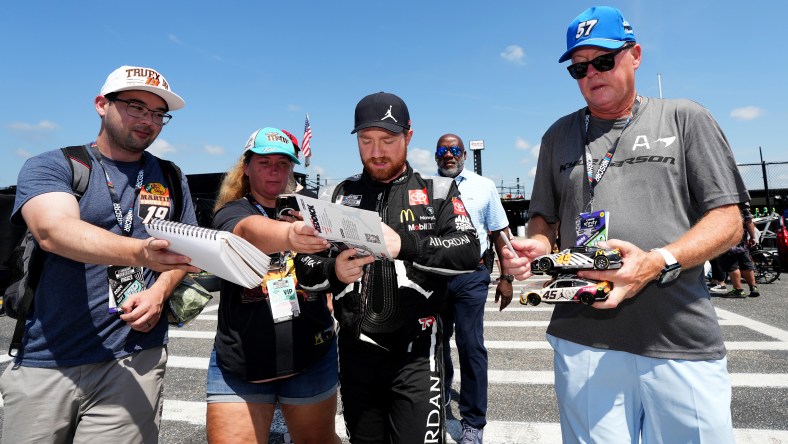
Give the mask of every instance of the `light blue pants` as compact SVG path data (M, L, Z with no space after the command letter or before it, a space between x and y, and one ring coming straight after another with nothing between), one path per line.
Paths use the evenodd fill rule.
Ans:
M555 389L558 401L563 443L639 443L647 444L664 443L712 443L719 444L734 443L730 409L731 397L731 386L727 369L727 359L704 361L675 360L651 358L624 352L592 348L547 335L547 339L554 350Z

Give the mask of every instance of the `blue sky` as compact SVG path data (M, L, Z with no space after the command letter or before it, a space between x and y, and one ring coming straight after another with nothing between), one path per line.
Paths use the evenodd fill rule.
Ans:
M100 127L92 102L109 72L124 64L147 66L160 70L185 102L150 151L177 162L187 174L226 171L237 159L248 136L259 127L272 126L287 129L301 139L305 114L309 113L313 131L312 167L296 169L332 182L360 171L355 137L351 134L354 106L363 95L382 90L400 95L410 107L414 136L408 154L412 164L423 171L434 171L433 149L441 133L454 132L467 140L484 139L483 173L500 185L515 186L518 177L524 194L529 194L541 136L554 120L584 106L575 82L557 60L565 48L565 28L576 15L595 3L571 0L547 2L517 1L470 1L374 2L360 1L202 2L30 1L5 3L0 23L3 61L0 70L0 155L0 187L14 184L24 159L47 150L94 140ZM759 162L759 145L767 161L788 161L788 146L784 129L788 123L788 99L785 24L788 7L783 1L734 2L727 0L669 0L661 1L613 1L605 4L621 8L645 51L636 86L642 95L658 97L660 73L664 98L688 97L708 107L725 131L739 163Z

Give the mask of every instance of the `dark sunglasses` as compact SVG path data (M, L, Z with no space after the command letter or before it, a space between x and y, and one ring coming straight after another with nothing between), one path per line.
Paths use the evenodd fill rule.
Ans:
M462 153L462 149L458 146L453 146L449 147L443 146L439 146L436 151L437 157L444 157L447 152L451 152L454 157L459 157Z
M581 79L587 76L588 65L592 65L598 72L604 72L612 70L615 66L615 57L621 52L633 46L632 44L627 44L612 52L605 54L599 56L590 61L576 63L568 66L567 69L570 75L575 79Z

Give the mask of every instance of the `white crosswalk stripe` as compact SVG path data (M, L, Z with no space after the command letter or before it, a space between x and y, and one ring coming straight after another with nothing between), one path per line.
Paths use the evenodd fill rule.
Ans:
M528 423L492 420L488 422L484 432L485 443L556 444L562 443L560 427L557 423ZM163 421L181 421L196 425L204 426L206 405L204 402L192 402L172 400L165 400L163 411ZM734 436L737 443L788 443L788 431L782 431L751 429L734 429ZM342 416L336 416L336 430L341 439L346 437ZM449 432L455 436L461 432L455 429L453 434L449 425ZM454 423L454 429L458 428L458 424Z
M515 285L515 297L511 305L502 313L493 302L495 285L491 285L485 323L485 344L490 351L491 356L488 376L491 396L490 407L502 393L513 397L515 404L522 392L524 404L515 406L527 410L534 408L524 394L539 391L549 394L554 381L551 348L543 336L554 306L543 304L537 307L520 305L516 295L524 285ZM207 352L191 355L183 350L209 350L215 335L218 304L207 308L194 323L183 328L170 328L170 347L163 413L163 430L169 426L177 431L184 427L196 432L197 442L204 442L205 413L204 388L208 357ZM754 336L728 335L725 344L729 351L747 353L764 353L784 357L788 347L788 331L727 310L716 308L723 329L752 332ZM530 416L540 420L510 420L513 418L489 417L484 432L484 443L530 443L549 444L562 442L557 411L548 411L544 416ZM745 390L762 390L757 393L768 393L772 390L788 390L788 373L770 373L754 366L731 372L730 377L735 395ZM745 444L766 443L788 443L788 424L778 429L738 428L734 430L736 442ZM277 414L272 430L272 436L279 432L280 439L286 431L281 415ZM348 442L341 414L336 417L336 430L344 442ZM452 418L447 425L450 435L456 438L461 432L459 422ZM453 384L454 392L460 392L460 373L457 367ZM190 392L177 385L178 378L191 385ZM165 444L185 441L172 437L161 441ZM6 354L0 354L0 364L9 362L11 358ZM507 366L501 367L501 355L510 361ZM528 284L535 287L541 286L541 282ZM195 349L186 344L200 344ZM453 411L457 412L455 396ZM457 350L453 339L450 346Z
M505 313L517 313L520 319L528 312L536 314L543 320L506 320L495 318L485 321L486 343L487 349L514 352L520 350L552 350L546 340L499 340L498 333L508 329L523 331L527 330L543 332L549 322L544 316L553 310L553 306L526 307L517 304L507 308ZM485 443L558 443L562 442L558 423L505 421L490 419L485 430ZM788 332L750 319L728 311L717 309L721 325L746 327L769 337L774 340L762 341L726 341L726 347L730 350L788 351ZM488 376L490 386L551 386L554 381L552 370L502 370L493 368L496 362L492 361ZM164 420L204 425L205 403L167 399L164 408ZM733 388L768 388L788 389L788 373L730 373ZM738 443L788 442L788 430L735 429L735 436ZM169 368L207 369L208 357L201 358L172 355L168 363ZM213 340L214 331L192 331L171 329L170 336L174 340L206 339ZM448 423L449 434L456 437L460 434L459 424L455 419ZM341 438L346 439L341 415L338 415L336 429ZM458 392L460 385L460 375L457 371L453 385L454 390ZM215 321L215 314L201 314L200 319L206 321ZM282 421L274 424L273 431L285 431ZM486 312L498 312L497 307L487 307ZM452 349L457 345L451 340Z

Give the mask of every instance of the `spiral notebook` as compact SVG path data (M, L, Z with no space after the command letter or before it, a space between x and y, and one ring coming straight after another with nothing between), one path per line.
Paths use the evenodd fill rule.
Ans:
M173 252L187 256L192 260L190 264L226 280L250 289L260 285L269 268L270 258L244 239L229 232L216 230L165 220L154 220L144 225L148 234L156 238L169 241L170 245L168 249Z

